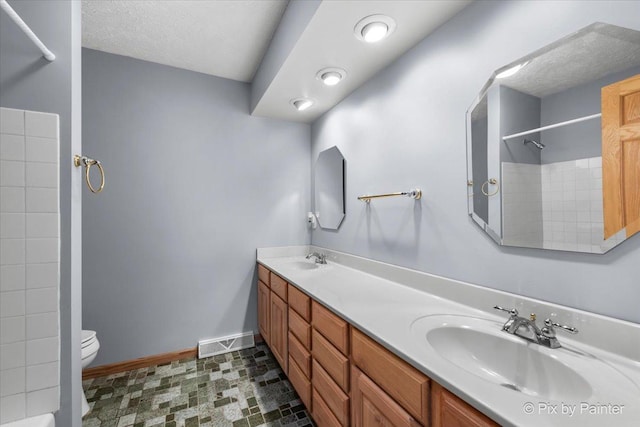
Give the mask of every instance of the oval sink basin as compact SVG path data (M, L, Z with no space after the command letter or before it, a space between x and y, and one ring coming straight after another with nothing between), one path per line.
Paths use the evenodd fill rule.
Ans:
M637 395L638 387L633 381L609 364L591 355L572 348L551 349L528 341L502 331L502 323L491 320L459 315L433 315L420 318L412 323L411 328L413 335L428 347L429 351L445 360L441 363L450 364L456 369L450 373L457 376L461 371L499 386L540 399L560 401L583 401L613 394L626 395Z
M522 339L513 340L505 333L501 336L468 327L454 326L441 326L431 330L426 335L427 341L442 357L468 372L486 380L502 386L528 395L542 397L552 400L571 399L584 400L590 397L592 389L583 377L551 355L543 353L532 347L537 345L528 343Z
M316 269L318 268L318 264L313 262L297 261L291 261L293 262L288 263L288 265L296 269L303 270L311 270Z

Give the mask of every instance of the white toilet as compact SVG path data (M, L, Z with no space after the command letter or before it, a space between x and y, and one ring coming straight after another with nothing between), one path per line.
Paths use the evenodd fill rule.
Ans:
M82 330L82 342L81 346L82 370L91 363L92 363L95 358L100 347L100 344L97 338L95 331L86 330ZM90 408L87 401L86 397L83 390L82 405L82 416L89 412Z

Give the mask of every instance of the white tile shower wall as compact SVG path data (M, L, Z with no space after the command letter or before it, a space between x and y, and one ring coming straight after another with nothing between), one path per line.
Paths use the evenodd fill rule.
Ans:
M531 164L502 162L502 183L503 241L505 245L525 247L541 247L543 242L543 226L541 180L541 171L539 165Z
M599 253L605 252L624 239L624 231L604 241L602 190L602 157L594 157L569 161L546 164L541 166L541 175L544 237L543 248Z
M604 253L626 238L625 229L605 241L603 235L602 174L602 157L591 158L540 165L502 162L502 183L503 241L505 245L585 252Z
M59 120L57 115L4 108L0 108L0 424L57 410L59 406L59 206L58 198L59 178Z

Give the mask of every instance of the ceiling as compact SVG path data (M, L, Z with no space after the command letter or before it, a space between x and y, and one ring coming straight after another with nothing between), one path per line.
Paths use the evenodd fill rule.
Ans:
M488 108L486 92L494 84L502 85L539 98L543 98L622 71L631 70L635 73L640 65L640 31L602 23L595 23L502 67L493 74L481 91L479 99L471 112L471 119L476 120L486 117L488 113ZM508 77L496 78L496 74L520 64L527 64L515 74Z
M587 27L503 68L528 61L526 66L512 76L500 79L500 83L522 92L542 98L614 73L640 66L640 32L638 31L603 23L596 23Z
M124 1L102 0L82 0L82 43L84 47L245 82L252 80L287 5L288 0L224 0L206 1L128 0Z
M279 28L292 20L283 19L288 0L146 0L142 1L82 0L83 46L89 48L245 82L252 82L263 60L273 66L270 55L278 58L278 69L273 70L252 103L252 114L294 121L311 122L338 103L350 93L400 56L470 3L473 0L323 0L294 0L298 9L308 7L310 18L304 22L294 19L293 26L300 27L295 31ZM395 31L381 43L369 44L357 39L354 34L354 26L363 18L376 13L392 17L397 25ZM316 78L317 71L327 67L336 67L346 70L347 76L336 86L328 87ZM278 31L289 36L294 33L297 40L289 40L287 52L272 52L268 45ZM315 105L301 113L293 108L290 101L299 97L313 98Z

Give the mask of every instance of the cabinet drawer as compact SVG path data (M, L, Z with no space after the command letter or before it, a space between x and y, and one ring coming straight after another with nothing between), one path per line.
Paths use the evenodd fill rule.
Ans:
M311 347L311 326L301 317L297 313L291 309L289 309L289 329L299 340L304 347L309 351Z
M345 355L349 355L349 349L348 342L349 338L348 327L348 323L315 301L312 301L312 325L317 330L339 350Z
M498 427L499 425L475 409L459 398L443 388L438 383L433 383L432 410L432 427L439 427L461 426L468 427Z
M313 421L320 427L341 427L340 423L333 414L326 403L315 389L313 389L312 394L312 407L313 411L312 413Z
M428 425L429 415L428 411L429 393L429 378L418 371L356 329L352 327L352 359L356 366L361 370L422 424Z
M311 320L311 302L310 298L305 294L294 286L289 283L288 290L288 301L290 308L293 308L305 321L310 322Z
M298 394L302 402L306 407L309 412L311 412L311 383L301 370L294 358L292 358L290 353L289 362L289 367L288 378Z
M270 284L271 290L277 294L282 300L287 301L287 282L283 279L277 275L272 272L270 274Z
M258 276L259 280L260 280L268 286L269 286L270 283L269 278L269 271L267 268L260 264L258 264Z
M297 363L298 367L307 378L311 378L311 355L293 334L289 331L289 354Z
M349 398L331 378L327 372L314 359L313 363L312 384L315 392L319 394L327 405L331 412L336 418L342 426L349 427Z
M419 423L386 393L356 367L352 367L352 385L351 389L352 423L353 427L385 426L404 427L420 427Z
M347 393L349 389L349 359L346 357L318 332L314 328L312 331L312 351L313 359L321 364L324 369L339 386Z

